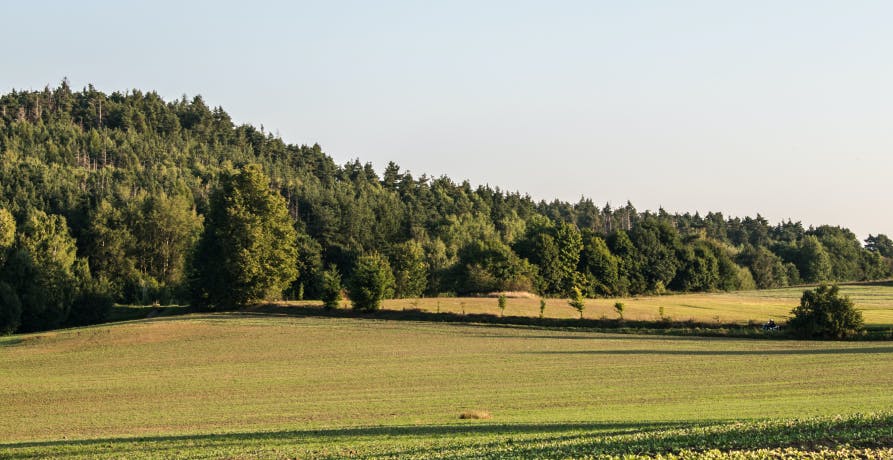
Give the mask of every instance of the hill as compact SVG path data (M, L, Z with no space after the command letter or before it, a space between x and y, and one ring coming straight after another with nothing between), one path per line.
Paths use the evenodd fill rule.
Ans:
M166 102L153 92L131 91L106 94L91 87L75 92L64 81L60 86L39 91L13 92L0 96L0 319L0 332L23 332L94 322L105 313L90 309L102 295L125 304L189 303L195 244L207 221L210 204L223 176L248 164L259 164L277 195L282 197L297 234L296 279L283 291L269 295L289 299L317 299L321 294L324 269L331 268L350 280L357 258L377 251L388 261L394 275L393 298L409 298L442 294L469 295L502 290L532 291L549 296L565 295L577 286L588 297L602 297L780 287L805 282L879 279L893 275L893 242L884 235L873 235L863 244L846 228L823 226L809 229L794 221L771 224L763 218L639 211L630 203L620 207L597 206L587 197L577 203L534 201L528 196L442 177L414 176L391 162L381 173L357 160L339 166L317 146L293 146L257 127L234 124L222 107L210 108L200 96Z

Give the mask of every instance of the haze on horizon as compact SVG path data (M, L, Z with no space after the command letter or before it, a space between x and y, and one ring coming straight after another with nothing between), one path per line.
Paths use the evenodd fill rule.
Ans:
M381 169L391 160L418 175L424 173L520 191L539 199L577 201L581 195L618 205L630 200L639 210L720 211L730 217L761 214L773 223L789 218L807 225L842 225L864 239L869 233L893 235L890 177L893 166L893 60L892 4L880 1L826 2L805 1L549 2L260 2L138 2L128 6L109 1L4 4L5 33L0 91L55 86L66 76L75 89L91 83L103 91L154 90L168 99L201 94L209 105L223 107L236 121L260 125L291 143L318 144L340 164L356 157Z

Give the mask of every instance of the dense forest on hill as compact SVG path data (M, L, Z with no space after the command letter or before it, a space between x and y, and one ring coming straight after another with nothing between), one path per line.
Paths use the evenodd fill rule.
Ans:
M863 243L848 229L829 226L806 228L794 221L771 224L763 218L639 211L631 205L600 207L586 197L576 203L535 201L528 196L442 177L414 176L392 162L380 173L358 159L339 166L317 146L290 145L260 128L234 124L223 108L210 108L200 96L166 102L154 92L129 91L106 94L89 87L76 93L63 81L60 86L37 91L12 91L0 99L0 332L36 330L97 320L93 306L106 298L120 303L187 302L195 251L221 177L248 164L257 164L270 181L272 190L284 199L296 234L295 280L280 294L287 298L320 298L326 272L350 278L361 255L380 254L393 272L394 284L387 294L398 297L475 294L496 291L529 291L560 297L578 287L586 296L614 296L671 291L705 291L779 287L802 283L879 279L893 274L893 242L884 235L872 235Z

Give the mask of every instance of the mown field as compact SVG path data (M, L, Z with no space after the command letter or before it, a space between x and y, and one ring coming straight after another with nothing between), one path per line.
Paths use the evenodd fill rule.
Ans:
M694 320L698 322L739 323L743 324L752 321L763 323L769 320L784 321L790 316L791 310L799 304L799 300L806 287L780 289L716 293L677 294L660 296L644 296L614 299L587 299L583 317L593 319L618 317L613 306L618 301L624 303L624 318L632 320L654 321L660 319L660 308L664 307L664 315L678 321ZM893 282L841 285L841 293L850 296L863 314L867 325L878 327L893 327ZM382 308L396 310L416 308L432 312L501 314L495 298L432 298L428 299L394 299L385 301ZM518 316L539 316L539 298L508 298L504 314ZM547 306L543 316L551 318L577 318L580 314L567 304L566 299L546 299Z
M716 458L761 458L766 455L826 452L817 458L863 454L870 458L890 458L893 443L893 399L893 342L819 342L600 334L577 331L365 319L292 317L267 314L231 313L167 317L45 333L0 338L0 458L66 457L161 458L197 457L278 458L406 458L611 457L632 454L648 457L673 451L685 458L704 456L709 448L721 449ZM460 413L473 410L490 412L488 420L459 420ZM878 415L853 415L881 411Z

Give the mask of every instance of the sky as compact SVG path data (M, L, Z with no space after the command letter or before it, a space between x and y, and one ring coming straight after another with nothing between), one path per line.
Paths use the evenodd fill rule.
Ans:
M583 196L617 205L630 201L640 210L663 208L670 212L719 211L731 216L762 215L774 223L789 218L807 225L840 225L852 229L860 238L879 233L893 235L893 58L893 1L753 1L344 1L293 2L162 1L81 1L75 2L4 2L0 8L5 29L0 46L0 91L55 86L65 77L78 89L91 83L102 91L153 90L168 99L201 94L209 105L223 107L236 122L262 125L291 144L318 144L339 163L358 158L381 171L390 160L417 175L425 173L529 194L536 199L577 201Z

